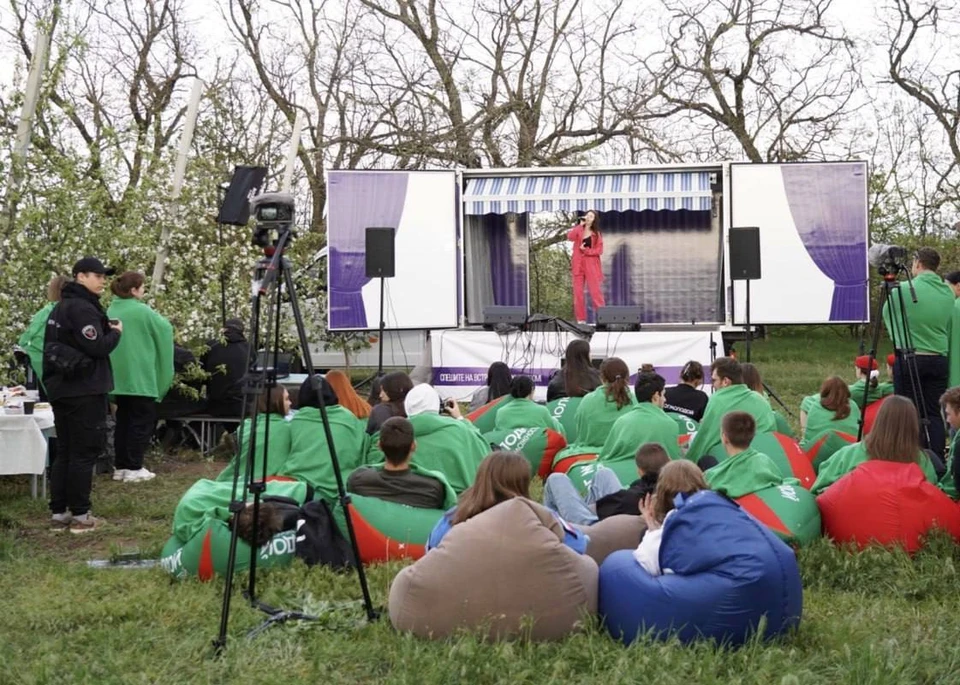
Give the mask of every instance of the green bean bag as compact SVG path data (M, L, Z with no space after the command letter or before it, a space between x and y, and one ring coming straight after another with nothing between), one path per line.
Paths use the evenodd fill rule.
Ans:
M468 414L466 418L474 424L481 433L492 432L495 428L497 411L514 399L508 394L495 399L489 402Z
M806 453L815 473L819 472L821 464L841 448L857 441L855 436L842 432L834 430L827 430L815 438Z
M699 430L699 423L691 418L675 412L667 412L667 415L674 419L677 423L680 431L678 439L678 443L681 449L681 453L685 454L687 449Z
M492 431L483 436L493 447L502 450L521 452L530 462L532 475L538 475L543 478L550 474L552 465L557 454L568 445L563 435L549 428L520 428L507 431Z
M568 444L575 444L578 438L578 432L576 418L578 408L583 399L579 397L575 398L570 398L564 397L548 402L546 406L551 412L554 418L558 419L563 426Z
M797 547L805 545L820 537L821 531L821 519L815 496L808 489L790 484L768 487L735 500L741 507L770 529L782 540L792 546Z

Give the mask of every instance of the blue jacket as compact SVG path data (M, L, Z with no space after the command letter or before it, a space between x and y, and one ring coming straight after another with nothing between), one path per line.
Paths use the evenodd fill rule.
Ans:
M556 512L551 512L564 529L564 544L579 554L585 554L589 539L587 535L563 520ZM452 520L456 507L455 505L444 513L429 535L426 547L428 552L436 547L453 526Z

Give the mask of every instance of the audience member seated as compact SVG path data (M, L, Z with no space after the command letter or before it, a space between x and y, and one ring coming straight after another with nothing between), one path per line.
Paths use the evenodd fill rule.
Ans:
M581 339L575 339L568 344L566 349L562 368L553 375L549 382L547 390L547 402L564 397L584 397L601 385L600 375L591 363L589 342Z
M663 411L665 379L655 372L643 372L638 377L635 388L637 406L624 413L614 424L598 456L598 464L613 469L622 483L632 482L637 446L646 443L660 444L671 458L679 458L679 428L675 420Z
M751 447L751 443L756 435L756 422L749 413L736 411L726 414L721 421L721 441L728 458L714 465L705 464L706 460L712 459L709 455L701 459L701 467L706 466L705 476L710 488L731 498L736 499L765 488L782 484L785 479L780 470L768 456Z
M506 431L521 428L548 428L564 435L564 428L551 414L545 406L534 402L535 384L529 376L520 375L511 380L510 394L512 401L502 407L497 413L495 418L494 431Z
M953 436L951 441L946 471L940 481L938 486L954 500L960 499L960 474L958 470L960 466L957 456L960 445L960 386L949 388L941 398L940 402L949 427Z
M868 458L828 487L817 499L821 512L825 534L840 544L851 543L860 548L873 544L902 547L911 554L919 549L924 539L933 528L942 528L960 541L960 508L945 494L931 483L918 466L917 455L919 448L919 419L913 404L907 398L895 396L885 400L875 427L865 440Z
M721 418L732 411L745 411L755 418L757 432L772 432L776 430L777 422L768 400L744 385L741 366L734 358L722 357L715 360L711 367L713 392L709 401L698 431L688 450L687 458L696 462L720 441Z
M43 353L47 324L50 314L54 307L61 300L61 292L65 284L70 282L70 277L58 275L51 278L46 289L48 302L38 311L34 314L27 328L18 339L18 345L27 356L40 397L43 402L48 400L42 381L43 373ZM30 382L28 377L28 387L34 387ZM50 449L52 457L55 451Z
M576 411L576 443L569 446L556 457L560 460L566 454L598 454L616 421L628 411L638 405L630 388L629 371L625 361L616 357L610 357L602 363L600 373L603 384L583 398Z
M266 447L266 476L273 476L283 471L291 452L291 436L290 423L287 418L291 408L291 402L288 391L283 386L275 386L263 391L258 397L258 411L256 429L251 431L252 417L246 419L238 431L239 445L239 461L242 465L240 475L241 481L245 480L246 466L250 452L250 436L253 435L254 464L252 472L255 479L264 477L264 451ZM238 461L235 455L230 463L217 477L217 481L232 481Z
M361 464L365 455L367 438L362 421L340 405L338 397L328 382L323 377L318 377L320 396L314 387L312 379L308 377L300 386L298 400L298 409L290 423L290 454L283 467L281 473L309 483L326 499L335 499L338 494L330 451L319 409L321 397L325 406L339 466L343 473L348 473Z
M326 381L330 384L339 399L340 406L345 408L358 418L366 420L371 416L371 407L366 400L359 396L354 389L349 377L346 373L338 370L331 370L325 376Z
M764 397L769 403L769 399L759 370L757 366L748 362L742 362L740 365L742 374L743 382L748 388Z
M508 365L499 361L491 364L487 373L486 384L474 392L468 407L468 414L473 412L489 402L509 394L512 380L511 372Z
M916 463L928 481L935 484L938 480L936 470L927 453L921 450L919 442L919 421L915 406L909 398L894 395L884 399L872 431L860 442L841 448L822 464L812 489L813 494L818 495L863 463L871 459ZM917 427L917 433L906 434L911 427Z
M183 423L180 419L204 412L206 407L206 401L203 395L203 380L199 378L191 380L186 378L192 370L201 371L196 358L191 350L175 344L173 357L175 377L173 385L157 406L157 418L164 423L159 435L160 443L166 449L182 443L184 439Z
M413 426L417 448L412 461L422 468L441 473L457 493L461 493L473 483L479 465L490 450L488 443L471 423L463 419L455 401L446 408L452 415L440 415L441 400L436 390L427 383L416 386L406 395L405 411ZM375 449L368 457L368 463L372 463L380 456Z
M880 382L879 377L878 363L877 359L872 359L867 355L860 355L855 360L855 370L856 382L848 387L852 401L856 403L861 411L868 405L886 396L895 393L892 382ZM866 406L864 404L864 394L865 390L867 394Z
M822 436L829 431L836 431L857 436L859 428L860 412L858 405L851 398L849 388L839 376L831 376L824 381L818 394L807 396L802 400L800 408L800 420L802 433L801 448L806 452Z
M588 526L606 518L619 515L640 515L640 504L646 496L654 491L660 470L670 462L670 457L660 444L646 443L637 450L635 461L638 478L629 487L624 489L616 473L608 468L598 465L585 497L582 498L567 474L557 473L551 474L544 483L543 502L545 506L555 511L565 520L574 524Z
M409 376L403 372L392 372L385 375L380 379L379 403L372 407L371 413L366 428L366 432L371 435L376 433L387 419L397 416L406 418L407 414L404 405L407 394L414 386Z
M221 332L223 338L209 341L207 351L200 357L203 370L209 374L206 386L207 412L214 416L240 418L243 406L242 380L248 369L249 346L244 336L244 323L238 318L227 319Z
M666 389L664 411L676 413L698 422L702 420L709 399L706 393L699 389L703 386L704 377L703 366L699 361L691 360L686 363L680 373L680 384Z
M385 422L379 432L379 446L385 457L385 463L377 466L361 466L351 473L347 482L347 489L352 493L419 508L432 509L442 509L447 497L445 484L436 477L427 475L411 464L411 458L416 448L413 424L405 418L393 417Z

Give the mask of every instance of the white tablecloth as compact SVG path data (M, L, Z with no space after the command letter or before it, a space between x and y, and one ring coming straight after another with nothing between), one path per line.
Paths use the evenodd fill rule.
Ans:
M54 425L52 410L37 412L33 415L8 415L0 413L0 475L35 474L43 474L46 468L47 454L47 442L43 431L52 431Z

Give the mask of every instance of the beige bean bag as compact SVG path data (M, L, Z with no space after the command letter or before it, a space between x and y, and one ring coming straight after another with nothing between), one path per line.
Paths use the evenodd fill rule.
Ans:
M599 566L612 552L624 549L637 549L642 537L646 530L646 526L642 516L622 514L609 517L589 526L575 526L587 534L589 538L586 552Z
M555 640L564 638L597 612L598 566L592 558L580 555L564 545L562 528L551 513L540 504L521 498L513 498L453 527L438 546L412 565L405 568L394 578L389 597L389 613L394 628L424 637L445 638L460 629L476 630L491 639L507 639L520 635L536 640Z

